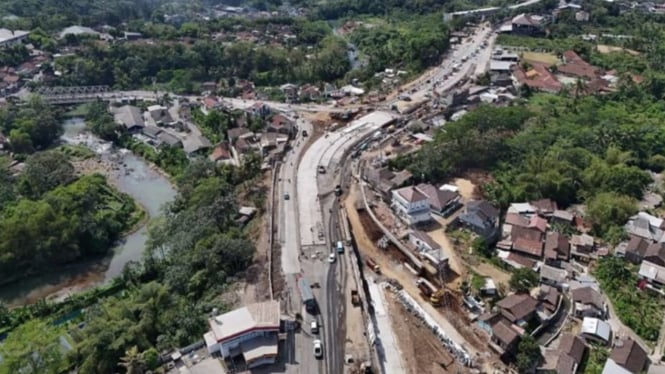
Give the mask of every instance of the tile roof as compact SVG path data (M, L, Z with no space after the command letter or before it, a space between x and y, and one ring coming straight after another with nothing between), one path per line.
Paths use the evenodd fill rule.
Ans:
M528 254L537 257L541 257L543 253L542 233L540 231L533 229L513 226L511 230L511 239L513 243L512 250Z
M613 360L617 364L633 373L639 373L643 371L649 360L645 349L632 339L628 338L627 340L615 342L615 346L612 351L609 358Z
M428 200L427 196L412 186L408 186L394 191L398 194L408 202L412 203L421 201Z
M535 228L544 233L545 232L547 231L547 227L548 225L547 220L539 216L535 215L530 218L528 227L531 228Z
M427 244L428 246L434 250L440 250L441 246L432 239L427 233L417 230L413 230L410 234L417 238L419 240Z
M571 357L575 363L579 365L582 361L586 349L586 345L583 339L577 336L570 334L563 334L560 339L559 350L563 353Z
M501 342L508 346L515 343L519 337L518 333L510 327L509 322L504 319L502 319L496 323L492 327L493 335Z
M227 145L223 143L221 143L214 148L212 153L210 154L209 159L214 162L222 160L226 160L231 159L231 153L229 150Z
M604 307L604 301L602 295L597 291L591 287L587 286L578 288L572 290L572 300L577 303L587 304L592 305L601 311Z
M556 232L548 232L546 236L545 244L544 249L546 258L555 259L560 257L564 259L568 259L570 252L570 248L568 238L564 235L560 233Z
M520 227L528 227L529 223L529 219L517 213L514 213L508 212L505 217L505 224L507 224Z
M516 64L513 68L513 74L517 80L521 84L525 85L533 89L551 92L559 92L563 86L548 69L547 65L540 63L533 63L531 70L525 71L520 64Z
M540 271L540 275L541 279L545 279L553 281L559 283L563 283L566 279L568 274L566 270L560 269L547 265L543 265Z
M598 73L598 70L580 57L577 53L571 50L563 52L563 58L565 63L557 67L558 72L577 77L582 78L592 79L596 77Z
M480 212L487 218L494 218L498 217L499 211L486 200L476 200L468 203L466 208L470 211Z
M532 201L531 204L532 205L537 208L539 214L547 215L552 213L557 210L557 206L556 202L550 199L539 199L541 200Z
M460 195L455 192L447 190L439 190L434 186L430 184L423 183L416 186L418 190L428 197L431 207L438 211L442 210L456 198Z
M651 243L647 248L644 254L644 260L661 266L665 266L665 243Z
M528 294L524 293L522 294L512 294L499 301L497 304L504 314L513 322L522 320L535 311L537 307L538 302Z
M555 210L553 213L553 218L556 218L564 221L571 222L573 221L574 217L573 213L563 210Z

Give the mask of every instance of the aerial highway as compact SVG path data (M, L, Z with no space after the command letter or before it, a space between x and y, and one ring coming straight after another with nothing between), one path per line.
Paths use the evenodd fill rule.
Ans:
M316 372L334 374L343 372L344 339L343 328L337 323L344 320L344 295L342 291L348 254L336 254L336 262L328 262L329 253L335 253L335 243L340 237L336 213L338 209L336 186L344 188L345 158L355 145L381 128L399 117L396 113L380 110L393 105L400 98L391 98L374 106L377 111L365 116L334 132L328 132L314 140L298 138L295 147L287 156L280 171L280 187L286 195L280 200L281 210L282 263L292 301L298 297L295 282L296 276L305 276L311 283L320 285L314 290L319 306L317 315L304 314L304 320L315 319L322 325L325 365L310 362L313 336L298 342L296 356L300 364L299 372ZM445 57L441 64L417 79L402 87L401 92L408 92L412 100L424 100L434 90L441 94L454 87L457 83L478 71L477 66L488 64L489 54L481 53L483 46L493 41L491 28L483 25ZM304 106L263 102L277 110L300 111ZM345 110L325 105L305 106L304 111L330 111ZM231 106L248 107L253 103L236 99L225 99ZM298 119L300 130L307 129L311 135L312 125L303 119ZM302 308L299 303L291 301L290 305L295 308ZM304 141L312 142L304 149ZM458 342L468 346L467 342Z

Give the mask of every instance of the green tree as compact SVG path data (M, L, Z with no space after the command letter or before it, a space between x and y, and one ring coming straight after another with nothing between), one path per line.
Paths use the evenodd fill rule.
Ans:
M539 277L537 273L531 269L524 267L515 270L511 276L509 283L510 288L516 292L527 292L534 287L538 285Z
M11 332L7 338L0 346L0 354L3 358L0 362L0 374L12 374L16 373L35 374L59 374L64 369L65 361L59 341L60 336L57 330L42 321L36 320L32 320L23 324Z
M517 349L516 366L520 374L532 372L534 368L539 365L543 358L540 350L540 346L531 335L526 334L522 336Z
M24 171L21 176L21 193L32 198L37 198L49 191L59 186L65 185L71 182L75 179L75 171L73 166L69 160L68 156L61 152L56 150L50 150L34 154L27 158Z
M627 196L611 192L604 192L592 197L587 203L587 216L593 225L593 230L596 235L603 236L607 235L613 227L617 227L621 226L633 215L637 212L637 205L635 200Z

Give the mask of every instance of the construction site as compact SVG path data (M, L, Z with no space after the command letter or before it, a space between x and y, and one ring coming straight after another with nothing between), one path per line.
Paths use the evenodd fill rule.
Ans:
M400 351L401 363L405 372L414 373L456 373L471 372L475 367L490 372L501 365L497 358L490 356L486 349L488 336L477 329L462 306L463 298L459 291L460 275L448 267L437 269L424 258L420 258L412 252L407 252L404 247L387 238L385 233L366 208L369 206L363 198L360 185L355 183L351 187L344 203L356 246L363 260L364 272L368 281L378 284L390 284L385 289L385 307L390 312L392 328ZM465 343L464 349L472 362L466 362L455 355L454 350L446 346L418 314L423 312L429 315L453 341ZM404 297L409 297L416 301L422 311L418 313L404 301Z

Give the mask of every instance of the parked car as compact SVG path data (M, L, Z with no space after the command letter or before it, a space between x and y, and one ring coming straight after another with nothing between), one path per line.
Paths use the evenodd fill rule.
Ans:
M319 332L319 326L317 321L316 320L312 320L310 324L310 329L312 334L318 334Z
M290 198L290 197L289 193L284 193L284 200L289 200Z

